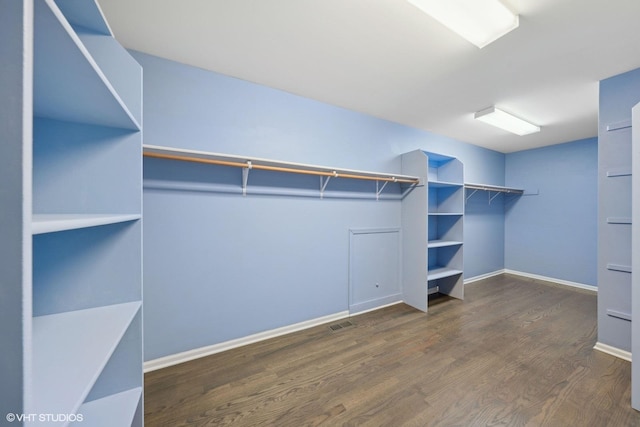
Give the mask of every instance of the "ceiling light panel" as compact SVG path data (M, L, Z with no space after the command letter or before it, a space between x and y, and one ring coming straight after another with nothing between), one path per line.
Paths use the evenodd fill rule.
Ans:
M481 121L507 131L521 136L538 132L540 131L540 127L497 108L493 106L475 113L474 118Z
M498 0L406 0L473 44L480 48L485 46L518 27L519 23L518 16Z

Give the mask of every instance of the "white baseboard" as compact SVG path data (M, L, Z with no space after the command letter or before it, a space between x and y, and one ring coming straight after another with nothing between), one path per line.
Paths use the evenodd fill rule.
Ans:
M505 273L505 269L500 269L502 270L496 270L496 271L480 275L465 279L464 282L465 285L471 283L482 280L499 275Z
M350 311L350 316L354 316L362 314L381 309L387 307L399 304L404 302L400 299L399 299L392 302L377 306L359 311L355 312L354 311Z
M395 304L402 301L402 294L398 293L398 294L389 295L384 297L349 305L349 311L351 315L357 314L361 314L369 311L376 310L380 308Z
M145 373L218 353L235 348L276 337L302 330L349 317L349 311L341 312L317 318L247 336L212 345L194 349L179 353L162 357L144 362L143 369Z
M506 269L502 272L509 274L530 278L545 281L567 286L578 288L591 291L597 293L598 289L597 286L588 285L575 282L538 275L512 270Z
M594 347L594 349L602 352L619 358L631 362L632 360L632 353L603 343L597 342Z

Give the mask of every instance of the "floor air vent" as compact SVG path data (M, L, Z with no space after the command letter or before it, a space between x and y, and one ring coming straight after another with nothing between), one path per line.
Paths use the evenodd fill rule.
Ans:
M352 325L354 324L349 321L345 321L340 323L334 324L329 326L330 329L334 331L349 327L354 326Z

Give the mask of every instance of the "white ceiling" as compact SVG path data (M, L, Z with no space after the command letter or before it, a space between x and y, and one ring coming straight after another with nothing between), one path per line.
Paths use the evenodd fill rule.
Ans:
M480 50L445 28L404 0L98 0L116 37L125 47L258 83L506 153L597 136L598 80L640 67L640 0L505 0L520 16L520 28ZM540 125L541 133L518 137L473 120L473 112L495 105Z

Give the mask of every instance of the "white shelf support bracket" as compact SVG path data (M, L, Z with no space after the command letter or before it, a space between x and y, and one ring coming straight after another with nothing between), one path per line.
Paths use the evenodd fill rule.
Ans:
M403 198L410 192L415 188L418 187L423 186L423 184L413 184L413 183L410 185L402 191L401 199L402 198Z
M500 192L496 192L495 195L491 196L491 191L488 191L489 201L489 206L493 200L501 194Z
M379 181L376 181L376 200L379 200L380 195L388 183L390 181L386 181L381 185L383 186L379 187ZM394 182L396 181L394 177Z
M249 174L249 170L253 167L251 161L247 161L247 166L242 169L242 192L243 196L246 196L246 192Z
M326 176L326 179L323 179L323 176L320 176L320 197L322 200L324 193L324 192L328 183L332 177L332 176ZM333 177L337 177L338 175L336 171L333 171Z
M474 190L470 193L472 194L467 195L465 199L465 205L471 197L479 190L477 189L472 189Z

